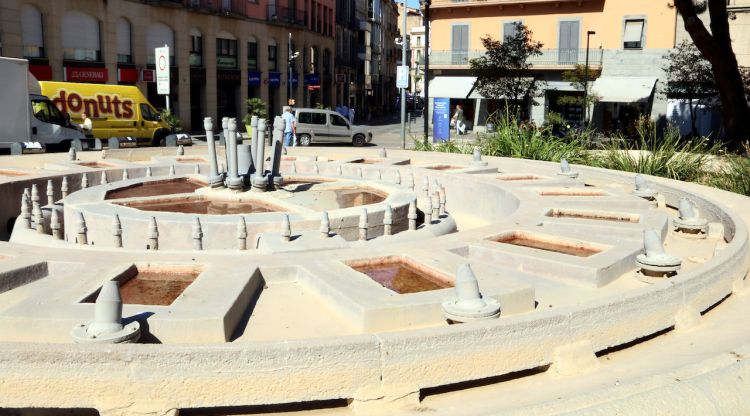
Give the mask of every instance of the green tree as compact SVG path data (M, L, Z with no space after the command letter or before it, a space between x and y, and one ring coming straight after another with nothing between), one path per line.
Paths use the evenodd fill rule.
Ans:
M262 99L258 98L251 98L246 101L247 107L247 114L243 120L245 125L250 126L252 116L256 116L263 119L268 119L268 115L267 104Z
M713 107L718 93L711 65L702 55L692 42L683 40L677 47L665 55L663 69L667 76L667 84L662 93L671 98L682 98L688 101L691 123L691 132L694 137L700 136L696 124L699 108L704 107L709 108Z
M702 2L697 2L693 0L675 0L674 4L683 18L685 28L703 57L711 63L714 79L722 105L722 120L725 132L725 140L736 149L740 147L742 142L750 138L750 108L748 104L740 68L732 48L732 42L730 34L726 0L709 0ZM707 5L710 16L710 32L697 14Z
M533 40L531 30L520 22L514 22L515 32L512 36L508 36L502 41L496 40L489 36L482 37L481 40L486 52L483 56L469 61L470 69L473 75L477 77L475 87L478 92L488 99L505 99L509 101L517 117L520 117L520 103L529 101L533 104L541 85L529 72L530 65L529 58L541 55L542 43Z
M578 64L571 70L562 72L562 78L578 91L583 91L585 87L588 93L586 97L579 95L563 95L558 98L557 103L561 105L580 105L586 110L591 105L599 101L599 97L592 93L591 88L593 82L601 76L601 69L588 67L588 75L586 74L587 70L585 65Z

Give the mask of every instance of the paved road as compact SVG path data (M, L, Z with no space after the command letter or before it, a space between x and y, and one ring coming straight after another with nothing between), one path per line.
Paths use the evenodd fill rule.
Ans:
M402 144L402 140L400 135L401 131L400 115L396 115L367 122L359 122L359 124L366 125L373 132L373 139L371 144L378 147L395 148L401 148ZM413 148L413 141L418 138L423 134L423 120L421 116L408 123L406 130L406 148Z

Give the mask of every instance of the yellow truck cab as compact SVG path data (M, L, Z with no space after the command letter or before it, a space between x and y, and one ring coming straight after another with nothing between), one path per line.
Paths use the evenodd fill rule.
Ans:
M82 113L86 112L92 121L92 133L95 138L104 139L115 137L135 137L139 145L163 145L166 137L171 131L167 123L162 120L159 114L143 95L137 87L119 85L40 81L41 92L53 102L61 112L69 114L73 122L82 123Z

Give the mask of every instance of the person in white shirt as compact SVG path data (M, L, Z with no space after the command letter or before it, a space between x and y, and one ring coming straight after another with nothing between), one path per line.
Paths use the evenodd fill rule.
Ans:
M92 132L92 120L87 116L89 115L85 112L84 111L81 115L83 121L84 122L78 126L83 130L83 132L87 134L91 134Z

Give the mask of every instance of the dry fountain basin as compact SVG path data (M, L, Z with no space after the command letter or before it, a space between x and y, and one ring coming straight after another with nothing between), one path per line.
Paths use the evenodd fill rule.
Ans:
M8 225L8 241L0 243L0 386L0 413L196 414L444 414L750 414L750 338L750 305L745 284L749 263L747 198L695 185L648 177L657 198L649 201L635 194L632 174L575 166L578 178L559 177L557 164L485 157L481 166L470 156L388 150L388 157L359 148L292 148L280 167L286 183L274 191L211 189L205 176L186 172L210 172L204 150L197 146L174 158L161 149L108 150L106 163L83 151L75 163L66 162L66 153L0 158L4 166L55 166L55 170L36 169L30 175L2 177L0 222ZM69 330L95 318L106 305L96 302L101 285L118 281L122 324L139 321L142 334L139 345L74 345ZM450 324L445 317L444 302L461 305L498 304L501 314L488 320ZM685 197L706 226L699 240L674 226L688 222L677 209ZM681 263L675 273L650 275L646 269L667 258ZM474 278L458 280L456 272L470 263ZM99 171L106 171L109 184L99 185ZM81 189L82 172L88 172L89 188ZM271 252L255 248L261 237ZM432 222L421 224L429 206Z

